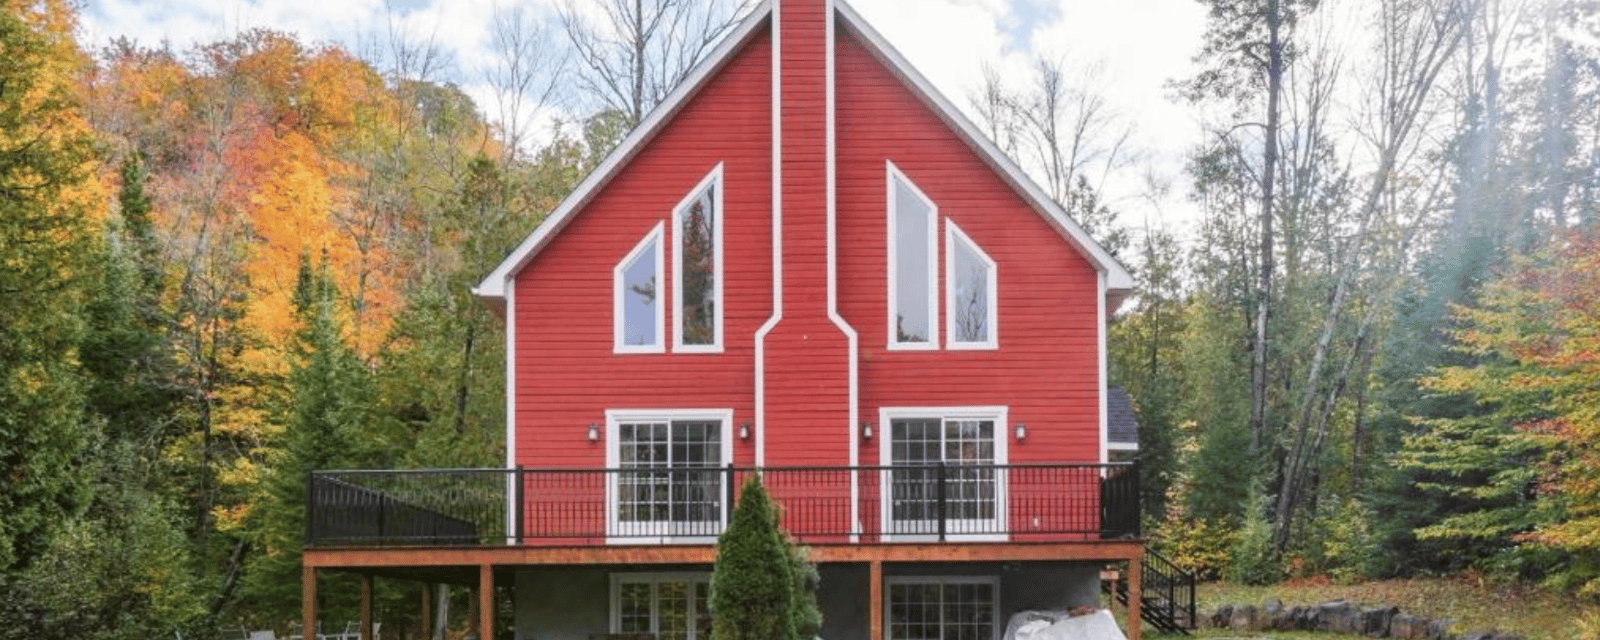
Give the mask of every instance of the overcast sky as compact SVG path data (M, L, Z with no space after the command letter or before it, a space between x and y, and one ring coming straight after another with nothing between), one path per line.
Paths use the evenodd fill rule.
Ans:
M1135 124L1135 144L1150 153L1137 169L1105 189L1126 225L1138 227L1158 214L1176 231L1182 231L1193 214L1183 195L1181 174L1183 153L1197 140L1199 128L1187 109L1172 102L1164 85L1168 80L1188 76L1204 25L1204 8L1195 0L849 0L854 7L954 103L966 107L968 94L980 84L984 63L992 64L1020 82L1029 62L1040 54L1066 58L1079 66L1098 62L1104 65L1102 92ZM487 111L490 93L479 78L488 58L490 16L496 6L523 6L530 11L548 11L553 0L287 0L90 0L82 15L87 45L96 46L116 36L126 36L151 46L167 40L178 51L258 26L296 33L305 42L338 42L358 53L378 39L392 19L408 33L433 39L450 53L455 63L445 76L463 87ZM1143 190L1139 173L1174 182L1174 194L1154 205L1138 196Z

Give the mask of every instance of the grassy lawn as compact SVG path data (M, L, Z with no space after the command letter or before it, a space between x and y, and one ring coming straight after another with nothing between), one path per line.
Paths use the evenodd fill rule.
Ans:
M1315 604L1336 599L1345 599L1365 605L1391 604L1417 616L1454 619L1460 632L1488 629L1519 635L1528 640L1600 640L1600 611L1590 605L1587 610L1588 625L1580 624L1586 610L1574 600L1541 589L1520 585L1510 585L1469 577L1380 581L1343 585L1320 581L1296 581L1274 586L1254 587L1218 582L1199 585L1197 592L1200 610L1205 613L1223 604L1253 604L1259 606L1270 598L1279 598L1286 606ZM1200 632L1201 637L1214 638L1251 636L1256 637L1269 634L1207 629ZM1331 634L1317 634L1270 632L1273 638L1336 638Z

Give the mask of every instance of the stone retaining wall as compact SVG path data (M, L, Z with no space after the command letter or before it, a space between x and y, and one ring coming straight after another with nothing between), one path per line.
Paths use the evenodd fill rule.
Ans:
M1484 630L1461 634L1454 620L1429 619L1403 612L1397 607L1387 605L1363 606L1344 600L1336 600L1314 605L1285 607L1280 600L1272 599L1258 607L1254 605L1224 605L1212 611L1202 613L1200 623L1206 627L1242 631L1310 631L1406 640L1522 640L1519 636Z

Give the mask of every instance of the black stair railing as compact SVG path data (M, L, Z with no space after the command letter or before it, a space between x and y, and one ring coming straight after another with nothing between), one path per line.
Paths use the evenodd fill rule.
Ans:
M1193 573L1184 570L1154 550L1147 547L1141 567L1140 578L1141 618L1163 632L1189 635L1189 631L1197 628L1198 620L1196 610L1195 577ZM1118 580L1115 584L1115 598L1124 605L1128 605L1128 585L1126 580Z

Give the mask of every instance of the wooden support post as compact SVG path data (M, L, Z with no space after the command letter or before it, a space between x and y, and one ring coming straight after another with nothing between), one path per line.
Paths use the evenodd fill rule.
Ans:
M495 608L493 569L492 565L480 565L480 574L477 613L478 619L479 640L494 640L494 628Z
M1129 558L1127 578L1128 582L1128 625L1127 636L1128 640L1141 640L1142 615L1141 611L1142 591L1142 549Z
M316 569L310 566L302 565L302 638L316 638L318 630L316 626L317 614L317 598Z
M869 631L868 640L883 640L883 631L884 619L882 562L874 560L869 563Z
M434 586L430 583L423 583L423 587L421 593L421 609L420 624L421 630L418 637L425 639L432 638L433 592Z
M359 633L360 640L375 640L373 636L373 577L369 574L361 574L360 584Z

